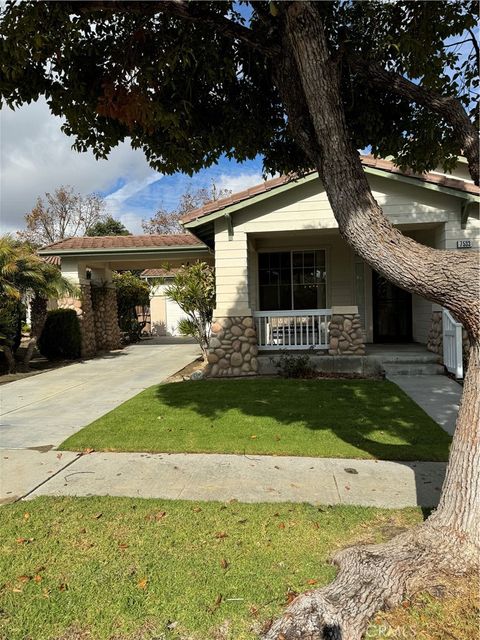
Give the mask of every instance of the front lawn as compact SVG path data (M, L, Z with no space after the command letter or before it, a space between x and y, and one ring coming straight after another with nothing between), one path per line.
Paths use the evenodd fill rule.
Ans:
M235 453L396 460L446 460L451 438L433 420L396 385L388 381L354 380L293 380L257 378L241 380L206 380L156 385L144 391L67 439L60 448L66 450L81 450L89 449L115 451Z
M287 601L297 593L326 584L336 572L326 560L334 551L349 544L379 542L422 520L418 508L394 511L344 506L316 508L308 505L273 504L203 503L116 498L43 498L2 507L0 570L0 639L10 640L254 640L265 622L281 613ZM365 637L374 639L403 638L471 640L478 632L478 575L433 585L437 598L421 593L394 611L376 615Z
M420 509L393 511L354 507L317 507L306 505L272 504L206 503L94 497L88 498L43 498L2 507L0 570L0 637L4 640L148 640L155 638L169 640L239 640L256 637L254 631L272 616L277 616L292 595L331 581L336 571L326 560L334 550L356 541L375 542L392 536L400 529L421 521Z

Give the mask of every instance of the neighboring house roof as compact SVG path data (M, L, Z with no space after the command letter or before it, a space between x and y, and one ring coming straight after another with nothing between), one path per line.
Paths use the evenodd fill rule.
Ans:
M50 264L60 267L61 263L61 259L59 256L53 255L49 255L47 256L41 256L43 261Z
M151 268L149 269L145 269L140 275L140 277L174 277L178 271L178 268L167 269L157 268Z
M189 232L183 234L159 235L104 236L80 237L74 237L62 240L41 248L38 253L51 252L53 251L58 252L80 250L131 249L132 248L154 248L200 246L204 244Z
M367 173L375 173L380 172L387 175L403 177L407 181L420 183L424 186L435 185L441 190L463 197L470 195L480 196L480 189L472 183L464 180L435 173L416 174L411 171L400 170L393 162L368 155L361 156L362 163ZM299 180L296 175L287 175L272 179L230 196L219 200L210 202L201 207L190 212L181 218L183 225L190 223L227 208L247 201L255 197L287 185L295 186L295 182ZM314 170L304 175L312 180L317 174Z

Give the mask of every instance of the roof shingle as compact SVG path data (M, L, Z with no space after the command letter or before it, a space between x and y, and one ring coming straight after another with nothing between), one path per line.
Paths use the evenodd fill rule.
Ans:
M190 233L183 234L157 235L104 236L80 237L73 237L56 242L42 248L40 251L55 250L61 251L70 250L107 249L150 248L174 247L187 246L200 246L204 244L201 241Z

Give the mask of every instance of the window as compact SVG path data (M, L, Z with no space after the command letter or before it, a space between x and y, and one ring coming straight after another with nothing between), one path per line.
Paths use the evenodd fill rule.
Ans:
M260 310L313 309L326 308L326 250L310 250L308 251L297 251L262 253L258 255L259 273L259 294Z

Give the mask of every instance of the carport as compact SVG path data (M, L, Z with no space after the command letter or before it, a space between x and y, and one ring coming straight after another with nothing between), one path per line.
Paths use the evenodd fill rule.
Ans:
M112 272L118 270L173 269L200 260L213 264L213 252L191 233L185 234L157 235L82 237L75 237L56 242L39 250L39 255L46 257L55 256L59 258L62 274L78 287L79 292L78 297L66 297L58 300L58 307L75 309L79 318L82 335L82 357L90 357L101 351L119 348L121 336L117 319L117 307L115 290L112 280Z

